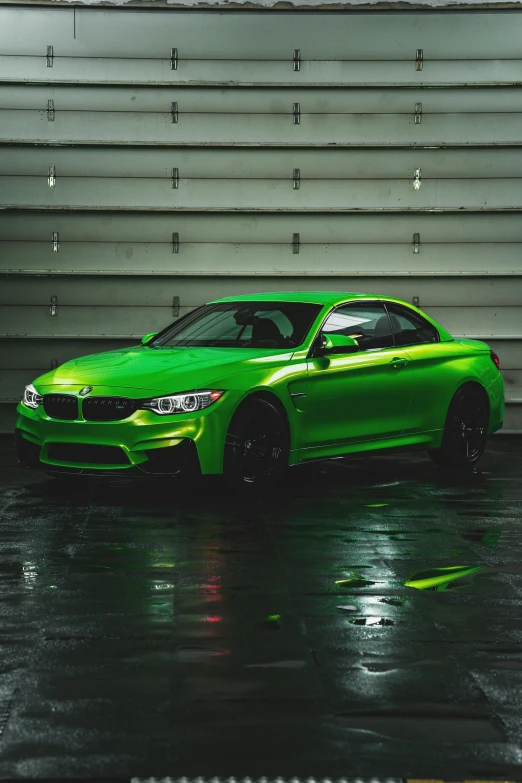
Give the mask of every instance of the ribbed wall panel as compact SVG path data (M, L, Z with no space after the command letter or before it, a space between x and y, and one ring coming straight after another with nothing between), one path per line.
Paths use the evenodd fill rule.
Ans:
M520 11L335 14L324 12L233 13L54 7L2 7L0 11L0 332L1 400L17 399L26 380L71 357L128 344L211 298L249 291L292 289L366 290L413 299L456 335L484 338L500 355L507 388L509 427L519 426L522 395L522 72ZM51 315L51 297L56 297L57 315Z

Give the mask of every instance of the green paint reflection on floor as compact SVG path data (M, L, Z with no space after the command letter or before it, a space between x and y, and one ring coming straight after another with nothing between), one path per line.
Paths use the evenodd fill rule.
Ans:
M448 567L436 568L420 572L412 576L411 579L405 582L405 586L414 588L420 590L430 590L441 591L457 587L470 582L472 575L484 568L483 566L452 566Z
M341 580L336 580L334 584L344 587L350 587L355 588L364 587L375 584L375 582L368 580L359 574L355 573L351 573L349 577Z

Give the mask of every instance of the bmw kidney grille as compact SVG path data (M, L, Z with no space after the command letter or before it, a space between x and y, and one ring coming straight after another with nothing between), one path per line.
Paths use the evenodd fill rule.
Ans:
M43 405L45 413L52 418L64 420L74 420L78 418L78 401L76 397L72 395L60 394L47 394L43 396Z
M123 420L129 417L137 408L137 403L133 399L118 397L109 397L95 396L82 399L82 412L84 420L95 421L114 421Z

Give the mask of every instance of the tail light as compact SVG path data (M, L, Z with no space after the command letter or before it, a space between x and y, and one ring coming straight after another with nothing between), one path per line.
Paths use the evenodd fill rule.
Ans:
M496 365L497 369L500 369L500 361L499 357L494 350L490 350L490 356L495 365Z

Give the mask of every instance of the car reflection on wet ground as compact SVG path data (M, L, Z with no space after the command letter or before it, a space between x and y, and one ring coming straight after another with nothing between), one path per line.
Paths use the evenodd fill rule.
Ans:
M259 776L486 778L520 779L522 772L522 723L520 705L522 681L522 452L520 438L494 437L478 472L465 479L440 473L423 454L360 457L294 472L284 487L256 503L232 496L213 483L190 494L180 482L90 483L67 494L58 482L17 468L9 441L1 449L0 587L0 777Z

